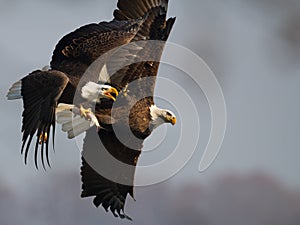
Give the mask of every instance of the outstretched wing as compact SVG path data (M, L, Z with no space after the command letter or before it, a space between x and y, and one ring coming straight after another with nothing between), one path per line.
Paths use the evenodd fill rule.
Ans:
M81 197L94 197L93 203L98 207L102 205L106 211L110 210L116 217L131 219L124 212L125 201L128 194L133 197L133 183L136 163L140 154L140 150L142 147L142 140L129 144L137 150L135 150L127 147L119 141L114 132L106 130L100 130L99 134L92 129L88 130L84 141L81 172L82 180L82 192Z
M144 18L137 18L133 20L121 21L102 22L98 24L92 24L86 25L70 33L62 38L57 45L53 53L52 60L50 64L52 69L62 71L70 76L81 77L88 67L99 57L106 52L116 47L130 42L138 32L140 25L144 22Z
M38 167L37 161L39 148L40 148L40 152L43 166L44 166L44 146L46 151L46 159L49 166L48 150L50 129L52 125L53 137L54 140L55 126L55 110L58 101L69 80L65 74L58 71L42 71L38 70L33 72L21 80L21 96L23 99L23 105L24 109L23 114L23 121L22 130L23 134L22 143L22 154L25 153L25 163L27 163L28 154L33 137L36 136L36 140L34 158L36 167ZM43 135L47 133L47 137ZM40 141L40 147L38 146Z
M82 197L90 197L94 196L94 203L96 207L103 206L106 210L110 210L114 215L123 218L130 218L124 214L124 206L126 198L129 193L133 198L133 191L135 167L143 144L143 140L150 134L149 127L150 117L149 106L154 103L152 97L155 83L155 79L164 45L161 41L166 41L176 19L172 18L166 21L166 17L168 0L118 0L118 10L114 11L115 21L124 21L142 17L146 19L140 26L138 31L132 39L129 48L124 48L118 51L122 54L114 52L108 60L105 70L111 71L111 65L118 66L118 60L123 62L123 58L135 57L141 59L141 61L126 66L112 74L110 78L110 83L124 90L126 86L129 91L122 105L122 98L117 101L120 106L112 110L111 114L116 121L112 130L101 130L98 134L93 130L88 130L86 136L83 147L82 183ZM127 84L140 79L150 77L146 82L131 86ZM149 93L144 96L150 98L145 98L135 104L134 99L140 100L139 96L145 93ZM150 57L157 59L156 61L148 60L143 60L143 57ZM158 40L158 46L153 42L141 42L140 41ZM101 105L98 111L96 107L96 114L101 111ZM134 106L130 106L129 102L133 102Z
M164 47L164 43L168 38L176 18L166 20L168 5L168 0L157 0L153 1L137 0L118 0L118 9L114 11L115 20L126 20L138 18L147 15L146 19L143 23L135 36L130 42L138 42L137 46L142 44L142 48L136 54L140 62L134 63L125 67L114 74L112 74L111 83L122 88L123 88L129 83L138 79L148 77L153 77L153 81L149 81L143 86L148 88L152 94L154 93L155 77L157 74L159 63ZM155 59L155 61L147 60L148 59ZM150 42L145 42L145 41L153 40ZM144 41L139 43L139 41Z

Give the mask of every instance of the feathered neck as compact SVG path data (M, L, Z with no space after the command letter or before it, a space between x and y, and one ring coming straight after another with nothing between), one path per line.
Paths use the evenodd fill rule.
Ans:
M167 122L165 121L163 113L165 112L165 110L157 107L156 105L152 105L150 108L151 121L150 125L150 129L153 130L163 124Z
M102 87L98 84L93 82L89 82L84 86L83 87L81 91L81 96L86 99L90 102L95 103L99 102L99 96L101 88Z

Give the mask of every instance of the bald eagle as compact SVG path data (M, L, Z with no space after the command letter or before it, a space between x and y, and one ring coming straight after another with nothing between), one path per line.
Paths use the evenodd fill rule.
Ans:
M25 147L25 163L33 136L37 137L35 149L35 163L37 167L38 145L42 145L40 151L42 163L44 166L44 143L46 147L46 157L48 164L48 137L51 125L54 134L56 116L64 131L68 132L68 137L72 138L86 131L83 148L81 173L82 179L82 192L81 197L94 197L93 203L96 207L103 206L106 211L110 210L116 217L131 219L124 212L125 201L128 194L134 198L133 189L135 168L143 146L143 142L155 128L165 123L176 124L176 117L170 110L162 109L155 105L153 97L156 77L159 66L159 60L162 54L165 42L168 38L176 18L167 18L168 0L119 0L112 21L86 25L72 32L61 39L55 48L49 70L39 70L32 73L13 85L8 94L8 99L15 99L22 98L24 106L22 131L23 135L22 153ZM100 57L115 48L133 43L133 48L127 51L126 57L140 57L147 56L148 60L140 60L125 66L111 74L107 73L113 60L109 56L98 72L92 72L93 79L86 79L84 75L88 69ZM104 156L107 152L118 161L130 166L129 169L120 169L109 163ZM96 165L108 165L106 172L114 175L108 177L98 171ZM77 89L80 89L79 104L74 104L74 97ZM87 104L94 104L93 109L88 108ZM123 60L120 53L119 61ZM98 129L88 129L94 126Z

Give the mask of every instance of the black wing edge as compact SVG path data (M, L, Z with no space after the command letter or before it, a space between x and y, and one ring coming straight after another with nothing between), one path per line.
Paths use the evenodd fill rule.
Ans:
M98 208L101 204L107 213L110 210L113 215L122 219L127 219L132 221L132 218L125 214L124 209L126 198L129 193L133 197L133 186L128 186L115 183L107 179L100 175L94 170L90 166L82 156L82 165L81 169L82 183L82 192L81 197L83 198L90 197L94 197L93 204Z
M110 210L114 216L123 219L133 220L124 212L125 203L128 194L134 199L133 189L134 191L134 179L136 164L141 152L140 150L135 150L125 147L118 139L113 131L100 130L98 133L93 130L88 130L85 137L83 146L81 174L82 186L82 191L81 198L90 197L94 197L93 202L97 208L101 205L106 211ZM103 176L104 175L98 173L92 165L102 165L108 170L109 174L115 178L120 178L120 183ZM121 168L111 161L111 158L107 158L109 153L114 159L124 163L124 167ZM143 140L136 142L135 149L141 149Z
M134 19L146 16L145 21L137 35L138 36L136 40L140 40L141 36L143 41L144 38L152 40L162 40L166 41L170 33L176 19L176 17L169 18L165 24L168 8L168 0L147 1L141 0L119 0L117 4L118 9L115 10L113 14L116 20L123 20Z
M146 0L119 0L117 4L118 9L115 10L113 14L116 19L120 20L124 20L138 18L151 11L152 9L159 8L165 13L168 9L168 0L156 0L152 1Z
M68 82L68 79L66 75L58 71L45 71L37 70L22 79L21 93L23 100L23 104L24 110L22 115L23 117L22 132L23 132L21 153L24 154L25 165L27 164L30 147L32 141L35 135L36 137L36 141L34 149L34 160L36 168L38 169L38 153L40 148L40 155L43 167L45 169L44 153L46 156L47 163L50 168L49 153L49 140L51 128L52 128L52 133L53 149L54 147L55 125L55 112L58 100L62 93ZM47 133L47 139L43 134Z

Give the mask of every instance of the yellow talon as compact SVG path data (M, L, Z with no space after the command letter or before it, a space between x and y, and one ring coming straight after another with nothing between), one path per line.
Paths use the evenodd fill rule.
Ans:
M91 113L91 109L86 109L82 107L84 106L80 105L80 116L86 118L88 118L88 115L87 114Z
M43 133L45 132L42 132L39 137L39 144L42 145L42 144L47 142L48 138L48 136L47 132Z

